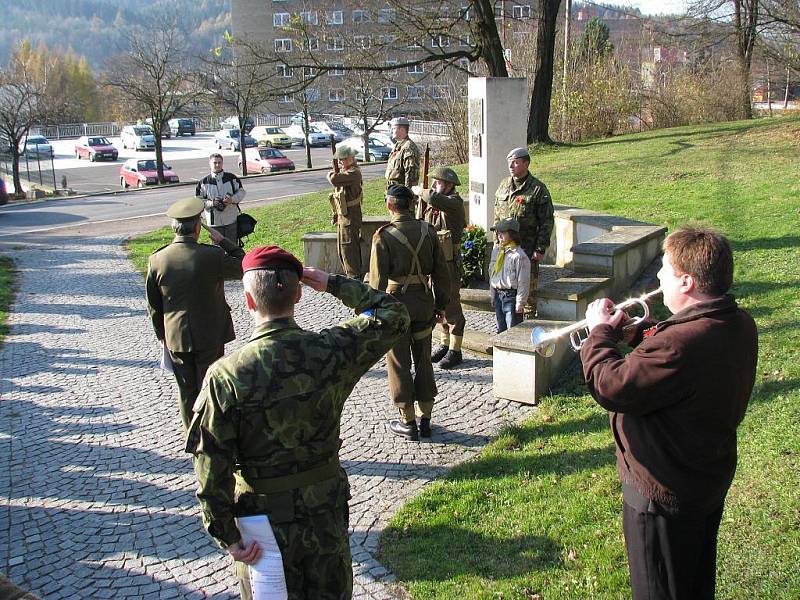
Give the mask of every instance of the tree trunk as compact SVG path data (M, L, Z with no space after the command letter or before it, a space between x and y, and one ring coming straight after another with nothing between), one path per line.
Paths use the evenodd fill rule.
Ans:
M750 61L745 57L739 56L740 93L739 94L742 119L752 119L753 116L751 98L750 73Z
M156 134L154 129L154 135L155 153L158 183L161 184L167 183L164 176L163 153L162 141L160 134Z
M540 4L540 16L537 31L535 76L529 111L527 134L527 143L552 143L549 134L549 123L553 77L557 17L561 0L542 0Z
M16 197L20 197L23 192L20 175L20 164L19 160L20 156L18 150L12 145L11 153L12 157L12 176ZM11 144L17 144L18 147L19 140L14 140Z
M790 86L790 70L787 64L786 71L786 82L784 100L783 107L785 111L788 107L788 105Z
M481 48L481 57L485 61L490 77L508 77L502 43L500 39L494 14L494 9L490 0L473 0L471 4L474 10L478 41Z

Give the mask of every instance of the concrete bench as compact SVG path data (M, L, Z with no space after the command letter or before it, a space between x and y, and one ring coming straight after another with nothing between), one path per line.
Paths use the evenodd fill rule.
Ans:
M337 243L337 235L335 231L329 232L307 232L302 237L304 253L304 264L325 270L330 273L344 273L338 256ZM367 216L363 218L361 251L362 255L362 267L364 271L368 270L372 237L377 229L388 223L388 217L381 217Z

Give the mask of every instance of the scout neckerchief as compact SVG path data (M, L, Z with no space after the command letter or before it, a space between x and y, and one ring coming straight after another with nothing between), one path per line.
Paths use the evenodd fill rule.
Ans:
M518 247L518 243L512 240L501 244L495 264L492 273L493 275L501 272L504 261L505 254L508 249L513 249Z

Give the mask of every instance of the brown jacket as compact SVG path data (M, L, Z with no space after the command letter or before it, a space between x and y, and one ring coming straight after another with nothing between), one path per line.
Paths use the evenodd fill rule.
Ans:
M642 341L624 358L616 347L621 333L607 324L594 328L580 352L585 377L592 395L599 404L608 410L616 447L618 472L624 488L628 486L643 496L664 506L674 514L706 515L722 505L733 478L737 461L736 430L744 415L755 380L758 346L756 326L751 316L739 308L732 296L728 295L694 305L647 329L647 324L640 325L638 339Z
M461 263L461 243L464 229L466 225L466 218L463 200L458 193L454 191L448 195L440 194L430 189L425 189L420 196L426 205L421 218L426 222L432 224L437 231L450 230L452 241L452 256L446 256L448 261L452 260Z
M223 240L223 248L199 243L191 236L177 236L172 243L154 252L149 259L146 280L146 293L150 318L158 339L165 342L171 352L190 352L206 349L218 348L235 338L230 309L225 300L223 284L225 280L241 279L243 250L228 240Z

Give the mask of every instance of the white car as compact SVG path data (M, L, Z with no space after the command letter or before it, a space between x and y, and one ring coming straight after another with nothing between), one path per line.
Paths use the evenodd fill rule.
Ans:
M124 127L120 133L120 139L124 149L131 148L135 150L155 150L155 140L152 129L148 126L144 125L129 125Z
M313 125L309 125L309 131L308 135L309 139L309 144L312 146L323 146L331 144L329 136L315 128ZM304 145L305 141L303 129L302 125L295 124L285 128L284 127L284 132L292 139L293 143Z
M38 135L29 135L22 145L22 154L30 156L36 156L48 158L54 158L54 151L49 141L44 136Z
M375 161L383 161L388 160L392 148L383 144L371 134L369 138L369 146L370 160ZM337 145L337 147L347 147L353 149L356 153L356 158L360 161L364 161L364 141L362 136L354 136L346 139Z
M339 123L323 121L313 121L311 125L329 137L333 134L336 144L353 135L352 131L343 125Z

